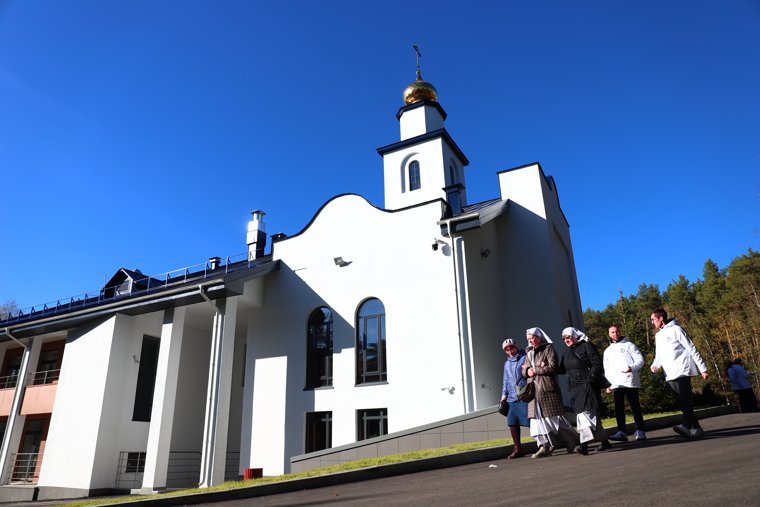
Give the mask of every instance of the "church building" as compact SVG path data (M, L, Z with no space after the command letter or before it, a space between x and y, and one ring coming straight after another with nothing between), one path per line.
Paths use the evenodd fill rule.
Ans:
M384 203L380 207L355 194L337 195L322 205L297 234L266 236L265 212L253 211L247 234L248 253L241 258L214 258L198 266L149 277L137 270L119 269L102 290L13 314L0 321L0 500L43 498L73 498L117 490L153 491L176 486L210 486L260 467L265 475L288 474L292 457L402 431L496 406L501 378L504 357L499 345L506 336L524 342L525 329L538 325L557 337L566 325L582 326L582 315L568 223L560 207L556 185L537 163L497 172L493 200L468 202L465 172L469 160L445 128L446 115L433 85L422 80L418 67L417 79L403 91L404 104L397 112L400 140L377 148L384 170Z

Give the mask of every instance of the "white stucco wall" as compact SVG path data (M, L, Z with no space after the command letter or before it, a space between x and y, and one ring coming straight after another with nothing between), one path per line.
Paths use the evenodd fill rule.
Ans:
M183 331L183 339L177 385L177 391L170 450L184 452L200 452L202 445L204 415L206 407L206 392L208 376L208 368L210 349L211 317L208 317L208 328L202 329L190 326L186 326Z
M556 187L546 179L537 163L524 167L499 173L499 179L502 199L510 199L509 219L500 236L500 248L507 254L502 257L503 280L510 320L518 319L526 324L520 335L521 345L525 346L524 328L538 326L549 334L559 355L563 354L565 348L561 338L561 330L570 324L569 310L573 325L583 328L583 321L568 225L560 209ZM563 386L563 394L567 397L566 380L562 375L559 380ZM534 269L523 269L533 264ZM536 305L536 298L542 302Z
M442 189L448 185L444 162L449 160L451 153L441 137L421 143L409 148L385 154L383 159L384 169L385 209L398 209L434 199L445 198L445 193ZM416 190L409 190L408 171L407 166L413 160L417 160L420 165L420 179L421 187Z
M87 489L91 486L97 442L94 436L98 434L102 412L115 325L118 316L113 316L89 329L82 329L70 332L61 368L54 409L49 427L46 451L38 485Z
M444 121L439 112L435 107L427 106L421 106L404 112L399 121L400 133L400 140L404 140L424 134L424 133L440 129L444 127Z
M143 335L160 336L162 311L137 317L130 317L118 314L93 327L71 332L67 341L56 398L39 485L44 486L90 489L114 487L120 451L145 451L149 423L132 421L135 390L139 365L132 356L140 358Z
M494 220L483 227L464 233L468 285L473 362L473 390L475 398L475 409L479 410L498 403L500 396L503 359L503 353L500 348L501 343L514 328L515 323L507 321L508 312L504 304L500 259L501 253L497 236L498 228L504 222ZM480 254L486 249L491 250L487 258Z
M450 249L432 250L431 245L439 233L440 201L394 213L376 209L359 196L348 195L329 202L305 232L274 245L275 258L283 260L280 271L268 276L263 309L251 313L248 338L249 359L255 363L253 392L251 466L264 468L265 475L284 473L291 455L304 453L304 413L314 411L333 411L333 446L356 440L356 409L387 408L389 431L395 431L464 413L454 285ZM386 313L388 384L355 386L354 318L361 301L374 296L384 302ZM334 316L334 380L332 389L304 390L305 378L307 318L321 304L332 308ZM338 268L333 259L339 256L352 264ZM454 387L454 395L442 388Z

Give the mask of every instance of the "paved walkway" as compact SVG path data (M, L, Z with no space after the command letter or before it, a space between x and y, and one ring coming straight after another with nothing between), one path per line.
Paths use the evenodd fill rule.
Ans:
M687 441L675 434L669 426L673 420L652 420L651 425L663 428L648 432L648 440L644 442L615 443L610 451L596 452L597 444L592 444L590 455L584 456L558 451L550 458L506 460L506 449L487 449L454 455L331 475L216 493L206 493L177 497L166 497L120 504L144 507L201 504L226 506L293 506L326 505L377 506L432 505L440 506L537 505L545 506L594 505L629 506L760 505L760 413L725 415L701 419L706 434L700 441ZM42 502L22 505L39 506Z
M541 459L497 460L423 472L242 500L217 502L208 504L229 507L248 505L265 506L313 506L336 505L367 506L496 506L500 505L539 506L601 505L608 506L715 506L760 505L760 413L727 415L702 420L706 435L700 441L686 441L668 428L648 432L648 441L642 442L615 443L609 452L592 452L586 456L558 451L552 457Z

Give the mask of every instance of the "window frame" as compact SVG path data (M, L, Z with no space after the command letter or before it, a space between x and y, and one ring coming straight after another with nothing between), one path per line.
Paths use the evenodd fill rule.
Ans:
M364 300L357 309L356 316L356 337L355 341L356 357L356 385L387 382L387 347L385 306L380 299L372 297ZM368 370L369 348L369 341L368 330L372 329L367 324L374 323L377 339L376 354L377 368L371 371ZM381 312L369 310L365 314L361 314L366 306L376 303L380 304Z
M412 191L420 189L421 187L420 162L415 159L409 162L408 167L408 172L409 190Z
M381 436L388 434L388 408L373 408L371 409L361 409L357 410L357 441L364 440ZM368 436L367 425L373 421L379 421L379 434Z
M332 411L317 411L315 412L305 412L304 445L304 453L310 453L332 448ZM319 439L321 433L324 439ZM324 447L321 446L323 442Z
M307 324L305 389L314 389L328 387L332 387L333 383L333 360L334 312L328 306L320 306L312 311L309 315ZM325 327L324 335L328 344L324 353L320 354L320 350L317 341L320 338L314 327ZM320 312L327 317L320 323L313 322Z

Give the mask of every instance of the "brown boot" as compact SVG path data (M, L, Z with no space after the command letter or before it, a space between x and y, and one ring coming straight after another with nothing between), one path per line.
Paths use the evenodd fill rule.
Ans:
M513 452L506 458L511 459L519 458L524 456L520 440L520 426L509 426L514 445Z

